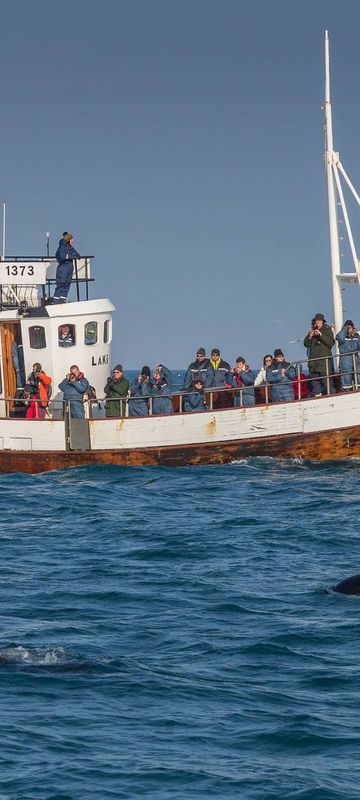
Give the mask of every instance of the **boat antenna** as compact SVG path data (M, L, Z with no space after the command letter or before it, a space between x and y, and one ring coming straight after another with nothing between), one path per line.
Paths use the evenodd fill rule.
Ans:
M50 233L48 232L46 232L46 252L48 258L50 254Z
M2 234L2 258L3 262L5 260L6 246L6 204L7 203L3 202L3 213Z

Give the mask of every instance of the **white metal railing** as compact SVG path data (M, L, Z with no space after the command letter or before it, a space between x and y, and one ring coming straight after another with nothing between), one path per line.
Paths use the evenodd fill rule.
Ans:
M292 362L284 371L288 371L291 367L296 369L296 377L289 382L296 391L297 395L293 401L303 400L301 389L303 385L307 385L309 390L313 381L324 381L326 386L326 394L336 393L336 386L343 376L351 373L353 388L357 392L360 388L360 351L347 354L340 354L340 364L342 358L351 357L352 369L335 372L329 372L329 361L333 362L331 356ZM71 401L57 400L49 400L45 406L43 401L35 397L26 398L16 397L0 398L0 418L26 418L24 414L16 415L16 409L27 407L33 402L39 410L39 416L35 419L63 419L67 408L71 416ZM122 398L114 397L107 397L83 400L84 416L90 419L94 418L94 410L96 406L104 408L107 402L118 403L120 411L122 404L126 404L126 414L117 416L128 416L129 406L130 401L141 401L147 404L149 416L153 415L153 402L160 399L168 398L172 401L178 401L178 408L175 413L188 413L183 411L183 404L184 398L196 392L190 388L186 390L179 390L157 395L133 395ZM255 403L259 405L272 403L270 393L272 386L279 386L279 383L272 384L266 381L260 386L251 385L246 387L204 387L204 396L208 410L216 410L216 403L218 398L213 396L225 396L239 399L239 405L243 406L243 394L253 389L256 397L257 390L264 389L265 402ZM311 361L324 361L325 370L320 374L310 373L306 376L301 369L302 364L311 365ZM79 406L79 401L75 400L76 405Z

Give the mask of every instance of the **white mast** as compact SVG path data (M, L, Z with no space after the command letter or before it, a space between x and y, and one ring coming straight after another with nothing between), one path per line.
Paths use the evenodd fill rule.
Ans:
M339 155L334 153L333 148L332 115L330 93L329 41L328 35L328 31L325 31L325 103L324 107L325 117L326 145L326 151L325 155L326 161L329 217L331 259L333 297L334 319L335 329L337 333L341 328L343 324L343 310L342 295L339 278L341 270L340 265L340 255L336 200L336 193L333 169L339 159Z

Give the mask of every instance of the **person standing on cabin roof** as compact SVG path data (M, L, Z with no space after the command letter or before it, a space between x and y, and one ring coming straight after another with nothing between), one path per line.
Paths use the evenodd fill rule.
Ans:
M354 380L354 388L360 388L360 333L355 327L353 321L348 319L345 322L342 328L336 336L339 345L340 359L340 368L342 388L343 391L350 391L353 387Z
M104 389L106 400L105 413L107 418L116 417L124 417L126 412L126 400L129 388L129 381L124 377L122 364L119 364L114 367L112 374L108 379Z
M70 371L59 385L59 389L63 392L63 400L69 403L70 415L73 418L84 418L85 414L83 398L89 387L89 383L77 365L71 365Z
M274 350L274 358L272 364L266 369L266 376L267 380L272 386L272 402L285 402L294 400L294 392L292 382L296 376L296 372L294 367L290 363L285 360L285 356L280 348Z
M202 379L203 385L210 386L212 379L212 371L209 360L206 356L205 348L201 347L197 350L195 361L189 365L185 375L183 386L183 390L186 391L194 384L196 378L198 377Z
M320 397L323 395L336 393L332 377L327 377L334 374L334 367L331 350L334 345L335 341L331 326L327 324L324 315L318 312L312 320L312 327L304 339L304 346L307 348L310 383L313 397Z
M74 239L72 233L64 231L63 237L59 242L59 246L56 252L55 256L58 262L56 274L56 286L52 303L56 304L61 303L66 303L68 294L71 284L74 266L73 259L80 258L79 253L74 249L73 244Z

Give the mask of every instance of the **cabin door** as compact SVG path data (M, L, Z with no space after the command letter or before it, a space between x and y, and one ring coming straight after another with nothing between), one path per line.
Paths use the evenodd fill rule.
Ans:
M16 373L13 361L14 342L20 333L20 323L0 323L1 355L1 391L0 396L4 398L14 398L16 391ZM11 401L8 406L11 411L13 408L13 404Z

